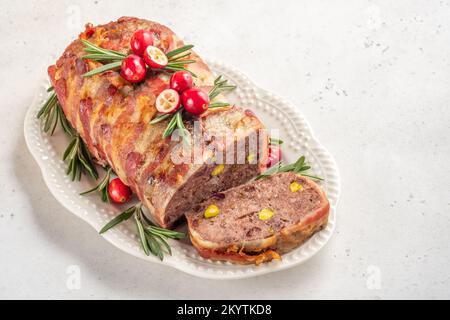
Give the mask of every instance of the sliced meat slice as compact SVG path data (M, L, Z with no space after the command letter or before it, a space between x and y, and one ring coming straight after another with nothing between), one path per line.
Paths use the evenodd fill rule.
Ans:
M280 255L295 248L321 229L327 224L329 211L329 203L323 191L315 182L310 179L291 172L286 172L273 175L264 179L253 181L217 194L198 205L186 215L189 227L190 239L199 252L201 256L215 260L222 260L245 264L252 263L257 264L274 259L280 259ZM209 216L213 217L205 218L205 210Z

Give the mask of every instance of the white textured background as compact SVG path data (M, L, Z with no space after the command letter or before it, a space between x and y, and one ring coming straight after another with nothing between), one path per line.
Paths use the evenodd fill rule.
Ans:
M2 124L0 132L0 298L287 298L450 298L450 1L151 1L0 1L0 62ZM104 23L124 15L133 15L167 24L196 47L199 54L225 61L239 68L259 85L295 103L310 122L316 135L335 157L341 171L343 191L338 212L337 231L325 249L306 263L290 270L246 280L223 282L198 279L174 270L151 264L125 254L104 241L92 228L65 210L46 189L38 168L25 146L22 130L25 112L48 65L52 64L85 22ZM66 285L71 264L80 267L82 288L71 291Z

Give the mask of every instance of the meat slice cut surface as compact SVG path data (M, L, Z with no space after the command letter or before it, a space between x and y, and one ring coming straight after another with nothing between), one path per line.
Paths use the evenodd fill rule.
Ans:
M191 240L203 257L218 260L225 260L240 263L259 263L273 259L278 259L280 254L287 252L296 247L326 225L329 211L329 203L324 193L318 185L310 179L291 172L276 174L265 179L253 181L217 194L196 206L187 215ZM208 218L204 216L212 213L217 215Z

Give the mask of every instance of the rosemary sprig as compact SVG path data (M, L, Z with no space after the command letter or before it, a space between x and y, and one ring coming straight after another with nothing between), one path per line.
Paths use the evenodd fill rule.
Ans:
M171 255L172 253L169 245L166 239L180 239L186 236L184 233L166 229L156 226L155 224L145 217L141 205L138 209L139 220L144 230L145 235L145 239L149 248L151 253L156 256L158 256L162 261L165 253Z
M47 88L47 92L52 92L50 96L41 109L38 113L37 116L38 119L44 119L44 126L43 128L44 132L49 133L53 135L57 126L58 122L59 122L62 128L66 133L70 133L70 126L62 110L61 106L58 101L56 94L54 91L53 87Z
M73 130L66 117L59 102L58 101L58 106L57 111L58 109L58 114L60 122L60 124L63 130L67 135L71 135Z
M83 74L83 77L88 77L105 72L105 71L117 69L121 67L122 61L126 56L125 54L112 50L102 48L86 40L81 40L84 45L84 50L87 54L82 57L84 59L88 59L101 62L110 62ZM173 72L182 70L190 72L195 77L197 76L192 72L186 69L185 66L196 62L195 60L183 59L191 54L189 51L194 45L186 45L184 46L169 52L166 55L168 59L168 64L163 69L164 71Z
M53 135L54 132L58 123L59 122L63 130L68 136L72 138L64 153L63 158L64 161L68 160L68 166L66 174L70 176L72 180L81 179L81 174L84 172L88 173L92 178L98 179L98 174L91 158L89 151L81 138L71 126L66 118L52 86L46 92L52 92L49 98L38 113L38 119L44 119L44 126L43 130Z
M186 64L191 64L196 62L196 60L188 59L190 60L179 60L169 61L168 66L173 66L177 67L178 66L182 66Z
M149 246L149 242L147 242L146 233L145 235L144 227L139 214L135 214L134 217L140 240L141 245L146 255L149 256L150 254ZM154 254L153 251L151 252L155 255L157 255L158 254ZM137 209L135 210L139 210L141 209Z
M191 53L189 50L193 48L193 45L186 45L179 48L173 50L167 53L166 55L168 59L168 64L163 69L170 72L182 71L186 71L190 73L193 77L197 77L193 72L185 68L185 65L195 63L197 60L187 59L183 60L183 58L189 57Z
M154 119L149 122L151 124L155 124L160 122L170 117L172 115L170 114L161 114L157 116Z
M94 165L90 154L86 146L78 133L76 133L72 128L72 134L71 132L72 139L64 153L63 158L64 161L68 160L68 167L65 173L71 177L72 181L76 179L81 180L81 174L84 172L93 178L98 180L98 174L96 169Z
M269 144L274 145L280 145L284 143L284 141L280 139L273 138L269 138Z
M173 50L167 53L166 55L169 60L170 61L174 61L186 56L190 55L190 51L189 53L186 53L186 52L194 47L193 45L185 45L181 47ZM184 56L180 56L178 55L182 53L184 53Z
M190 144L190 134L184 125L183 121L183 117L182 117L184 109L182 106L174 115L168 115L172 117L171 118L164 132L163 133L163 138L166 138L172 135L176 128L177 129L184 142L189 146ZM158 117L154 119L151 123L156 123L161 121L165 119L160 119L164 117L162 115L158 120Z
M163 133L163 139L171 136L175 129L178 129L180 134L185 142L189 145L190 144L189 133L185 127L183 123L183 117L184 108L182 107L174 114L162 114L158 115L150 121L150 124L155 124L170 118L166 128ZM222 79L221 75L214 80L214 85L208 94L211 100L215 98L219 94L224 91L234 90L236 86L228 84L228 80ZM229 106L229 103L221 102L214 102L209 104L209 108L217 108ZM189 45L188 46L182 47L180 53L185 52L183 51L188 50L193 47ZM168 55L171 53L169 51ZM175 51L180 49L176 49Z
M167 138L167 137L171 136L175 129L179 128L179 132L182 137L184 141L190 145L190 143L189 134L182 121L182 116L183 108L181 108L174 114L161 114L157 116L151 121L150 120L150 124L155 124L167 119L170 118L169 122L166 128L163 133L163 138Z
M82 42L85 46L84 51L89 54L97 54L104 55L110 57L111 60L125 58L126 56L125 54L115 51L102 48L86 40L82 39L81 40Z
M307 174L303 173L311 168L311 167L305 163L305 158L306 157L302 156L294 163L286 165L282 165L282 161L279 162L274 165L261 174L256 177L255 180L258 180L269 176L276 173L283 172L294 172L301 175L309 177L313 179L319 180L323 181L325 179Z
M82 195L86 195L95 192L100 192L101 194L101 198L103 202L110 202L108 192L108 187L110 180L112 172L112 169L113 168L109 167L106 169L106 173L104 177L96 187L79 194Z
M236 87L236 86L228 84L228 80L224 79L222 81L222 77L220 74L214 81L214 85L212 89L210 90L209 95L210 100L212 100L218 95L222 92L227 91L231 91L237 88Z
M81 75L84 77L88 77L105 72L105 71L112 70L119 68L121 68L120 67L122 63L121 61L117 61L115 62L109 63L85 73L85 74Z
M186 52L182 54L175 57L168 58L169 62L174 61L176 61L186 57L189 57L191 54L191 52ZM193 47L192 45L191 49Z
M214 85L212 89L210 91L208 95L209 95L210 100L212 100L218 96L221 92L227 91L231 91L237 88L236 87L236 86L228 84L228 80L224 79L223 80L221 75L214 80ZM225 107L229 106L231 104L224 102L214 102L209 104L209 109L211 109Z
M164 257L164 253L171 255L172 253L169 245L167 241L169 239L180 239L185 237L186 235L182 233L158 227L155 224L145 217L142 208L142 203L129 208L107 223L99 232L101 234L116 226L122 222L127 220L134 216L135 222L141 245L145 254L148 256L152 254L162 260Z
M109 63L103 65L97 68L83 74L83 77L87 77L102 73L109 70L113 70L118 68L122 65L122 60L127 56L119 52L102 48L88 41L81 39L82 43L85 45L84 50L87 54L82 57L84 59L88 59L96 61L109 62Z
M164 69L164 70L170 72L168 73L179 71L185 71L190 73L193 77L197 78L197 75L193 72L187 69L183 66L177 66L167 65Z
M163 138L167 138L168 137L172 134L175 129L177 125L177 120L175 115L171 115L171 118L164 132L163 133ZM177 114L179 113L181 109L178 112L177 110Z
M112 61L116 60L120 60L123 58L121 57L117 57L105 54L94 53L92 54L88 54L83 56L82 58L96 61L105 61L112 60Z
M226 107L230 105L229 103L219 102L213 102L215 103L210 103L208 108L211 109L217 108Z
M123 212L107 223L99 232L101 234L105 233L105 232L114 227L122 222L127 220L135 213L136 207L134 206L127 209Z
M179 113L178 111L176 115L175 114L176 120L176 127L178 128L179 132L179 133L183 139L183 140L189 147L190 143L190 134L184 125L182 117L182 109Z

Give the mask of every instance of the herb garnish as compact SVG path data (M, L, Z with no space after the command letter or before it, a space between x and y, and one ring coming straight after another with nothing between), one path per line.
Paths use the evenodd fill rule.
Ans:
M104 177L96 187L79 194L82 195L86 195L95 192L100 192L101 194L101 198L103 202L110 202L108 192L108 187L110 180L112 172L112 168L111 167L107 167L106 169L106 173Z
M214 85L212 89L210 91L208 95L211 101L221 93L225 91L231 91L237 88L236 87L235 85L230 85L228 84L228 80L224 79L222 81L222 75L219 75L214 81ZM224 106L228 106L230 104L221 103L223 107Z
M177 128L181 137L183 138L184 142L190 145L190 134L183 124L182 117L184 110L183 106L174 114L163 114L156 116L153 120L148 123L155 124L160 122L166 119L171 118L166 128L163 133L163 138L166 138L172 135L173 131Z
M291 164L285 165L283 165L281 161L277 163L255 178L255 180L258 180L269 176L276 173L283 172L294 172L301 175L317 180L319 180L323 181L324 179L320 177L310 175L303 173L306 171L310 169L311 167L310 166L305 164L305 157L301 156L296 162Z
M185 46L175 49L167 53L166 55L169 61L167 65L164 69L167 70L175 72L178 71L186 71L190 73L193 77L197 77L192 71L188 70L184 67L184 65L194 63L197 61L193 60L181 60L184 58L190 56L191 52L189 50L193 48L195 46L191 45L185 45Z
M101 234L134 216L135 222L139 236L141 245L145 254L148 256L152 254L162 260L164 257L164 253L171 255L171 250L170 246L167 242L167 239L180 239L185 237L186 235L182 233L162 228L157 226L147 218L145 216L142 209L142 204L140 203L127 209L106 224L99 232Z
M148 123L155 124L170 118L170 119L164 132L163 133L163 138L167 138L172 134L175 129L179 129L179 134L181 135L185 142L190 142L189 137L190 135L188 131L185 127L182 120L183 120L184 108L182 107L174 114L162 114L158 115ZM218 96L221 92L234 90L236 86L228 84L228 80L222 79L221 75L214 80L214 84L213 88L209 91L208 95L211 100ZM209 105L209 109L229 106L229 103L220 102L216 102Z
M87 77L102 73L109 70L114 70L120 68L123 60L128 55L115 51L102 48L86 40L82 39L81 40L84 45L84 50L87 54L82 57L82 58L96 61L104 63L105 62L109 62L97 68L83 74L83 77ZM182 70L190 72L196 78L195 74L185 68L185 65L195 63L195 60L183 60L183 58L187 57L192 53L187 51L193 48L193 45L187 45L171 51L166 54L169 61L167 65L163 68L161 70L169 72L173 72Z
M81 40L84 45L85 45L84 52L89 53L81 58L85 59L89 59L97 61L104 61L109 60L107 61L121 60L126 57L126 54L119 52L102 48L86 40L82 39Z
M280 139L273 138L269 138L269 144L272 145L280 145L284 143L284 141Z
M72 129L71 135L72 139L64 153L63 158L64 161L68 160L68 167L66 171L67 175L71 176L72 181L76 179L80 180L83 172L87 173L90 176L95 179L98 179L98 174L96 169L94 165L90 154L87 148L80 135Z
M64 132L72 139L64 153L63 158L64 161L68 160L68 167L66 171L67 175L71 176L72 181L76 179L80 180L82 172L85 172L95 179L98 179L98 174L93 163L89 152L85 144L79 135L71 126L66 118L52 86L46 90L52 93L37 115L37 119L44 118L44 124L43 131L52 135L53 135L57 125L59 122Z
M58 101L56 94L54 91L53 87L49 87L46 92L52 92L50 96L41 109L37 115L38 119L44 118L44 126L43 128L44 132L49 133L53 135L59 121L61 126L66 133L70 133L70 126L62 110L61 106Z

